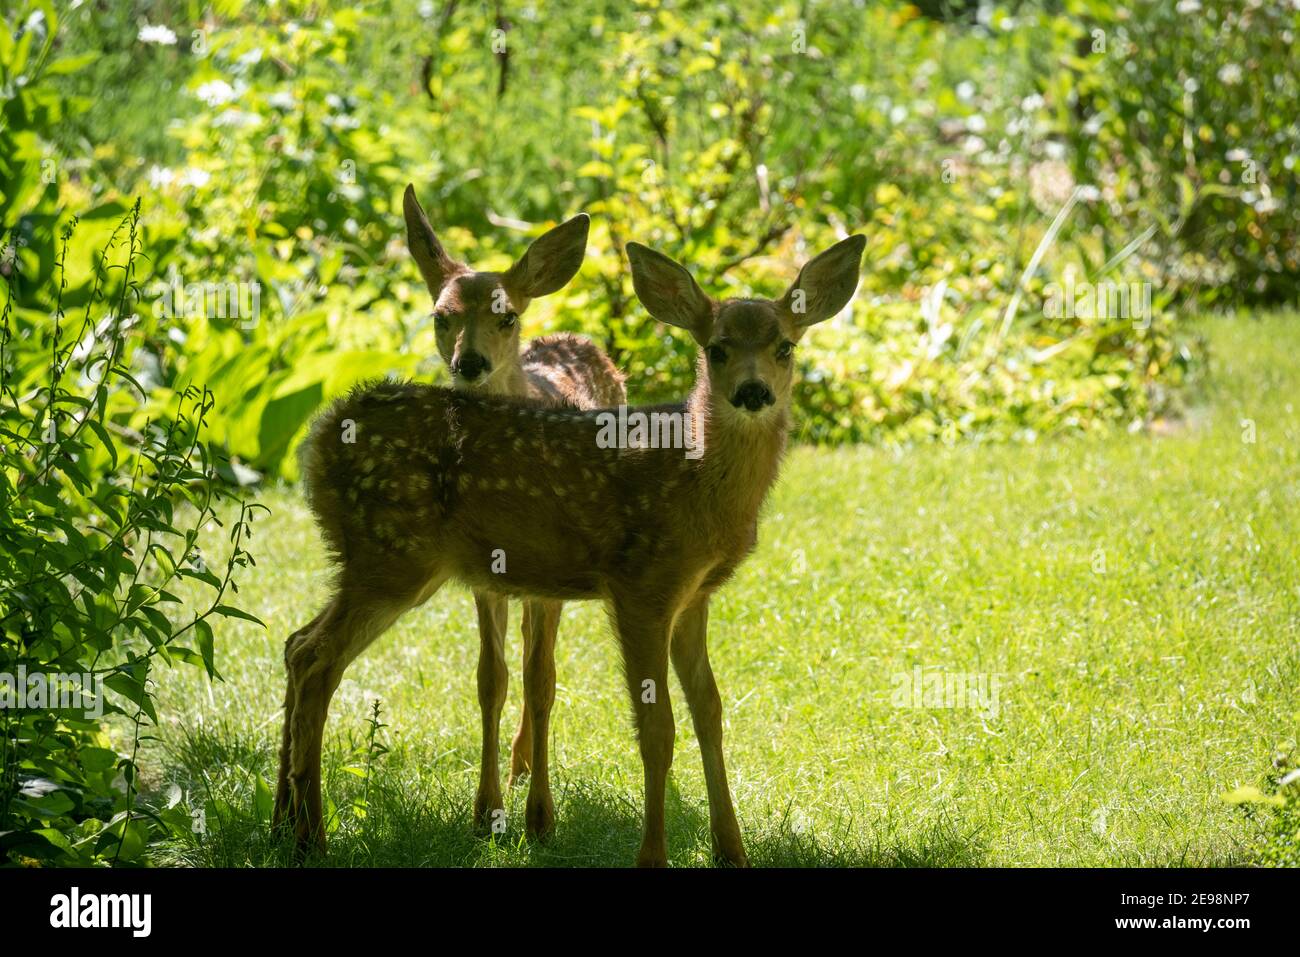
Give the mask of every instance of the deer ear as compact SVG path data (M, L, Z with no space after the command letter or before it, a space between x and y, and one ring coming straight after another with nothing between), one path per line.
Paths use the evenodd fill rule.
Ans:
M460 269L459 265L447 254L438 240L417 198L413 185L408 184L404 196L404 213L407 231L407 243L412 254L431 294L436 301L446 281Z
M531 244L522 257L503 277L503 283L509 290L529 299L554 293L565 286L579 270L585 256L590 219L586 214L580 214L541 235Z
M804 265L795 281L779 301L779 305L787 310L801 328L824 321L840 312L849 302L858 287L861 260L866 240L864 235L851 236L818 255Z
M687 270L670 258L638 243L629 242L626 247L631 267L634 289L638 298L654 318L662 322L688 330L701 346L706 345L711 335L713 322L713 303L704 293Z

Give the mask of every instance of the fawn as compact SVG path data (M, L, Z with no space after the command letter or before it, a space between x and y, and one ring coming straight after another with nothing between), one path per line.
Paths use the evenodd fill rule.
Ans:
M533 339L521 354L519 316L533 298L556 292L574 277L584 259L589 220L583 213L539 236L514 266L505 273L477 272L452 259L442 248L411 184L403 198L408 244L434 301L435 332L438 352L451 371L455 389L527 398L543 405L593 410L626 402L622 375L603 351L584 337L563 333ZM563 603L550 598L525 598L521 626L524 661L523 706L512 745L510 785L532 768L540 790L549 789L547 762L549 713L554 697L554 644ZM508 680L504 654L509 599L492 591L474 591L480 637L478 690L483 726L480 780L474 808L475 820L487 825L493 812L502 807L497 763L499 722ZM548 818L531 822L535 833L545 834L554 823ZM548 809L550 801L535 806Z
M604 448L596 441L603 413L541 408L513 398L473 394L410 383L384 382L356 390L327 409L316 421L302 453L310 506L340 567L335 594L323 612L286 642L288 684L277 815L291 823L299 848L325 844L320 789L321 742L329 703L347 665L403 612L425 601L451 578L485 591L551 599L601 598L606 602L619 640L644 769L645 811L638 865L666 866L664 802L675 732L666 676L670 657L685 693L702 751L715 858L742 867L747 861L727 782L722 745L722 707L706 648L708 601L756 544L758 512L778 472L787 439L795 346L810 326L842 310L856 289L865 239L853 235L806 263L782 298L711 300L682 265L642 245L627 245L636 294L654 318L687 330L701 347L695 387L686 402L652 411L691 415L703 434L704 454L694 459L659 448ZM527 795L526 822L551 818L550 793L536 789L534 776ZM354 443L339 441L349 421L355 426ZM513 465L520 460L531 464L527 476Z

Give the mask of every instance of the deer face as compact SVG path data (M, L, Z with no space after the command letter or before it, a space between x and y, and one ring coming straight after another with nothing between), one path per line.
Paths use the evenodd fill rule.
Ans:
M451 372L454 386L461 389L485 388L494 376L517 365L520 348L519 315L529 301L515 302L501 283L501 274L468 271L453 277L445 283L435 301L434 315L436 340L439 353Z
M795 344L802 333L786 314L770 300L728 300L718 307L709 339L703 351L711 391L725 401L718 404L722 410L733 410L744 417L766 417L787 406L792 388Z
M538 237L511 268L504 272L478 272L451 258L441 246L411 186L407 186L404 202L408 244L434 301L435 332L439 352L452 373L454 387L464 389L487 389L519 369L519 319L532 299L558 291L575 275L584 259L589 219L582 213Z
M718 304L704 294L686 269L669 258L636 243L627 244L636 294L655 319L689 330L704 351L703 372L707 377L714 410L722 416L754 422L785 413L793 385L794 349L809 327L834 315L846 306L856 289L865 237L855 234L807 262L792 285L780 299L731 299Z

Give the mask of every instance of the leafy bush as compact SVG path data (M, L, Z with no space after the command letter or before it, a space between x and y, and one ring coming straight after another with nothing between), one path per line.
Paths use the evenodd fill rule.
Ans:
M502 17L479 5L285 1L273 7L227 0L196 20L187 3L83 6L44 26L62 65L42 84L72 122L35 126L59 160L61 200L120 217L123 191L152 191L142 228L154 258L142 280L153 415L162 418L190 381L205 381L224 398L210 424L246 482L264 473L294 478L293 450L315 406L362 377L390 373L439 378L425 292L404 248L399 202L406 181L417 183L448 249L483 269L507 265L536 233L582 208L595 217L587 264L570 287L529 310L526 333L566 328L594 335L626 370L636 401L678 397L691 378L690 345L652 321L633 298L622 245L635 237L691 263L715 294L774 294L808 255L854 229L870 238L862 289L851 312L809 338L797 408L805 440L901 443L926 438L1015 438L1143 423L1178 410L1176 396L1202 369L1200 343L1178 332L1175 313L1189 298L1220 303L1295 296L1295 78L1290 63L1297 12L1283 4L1245 7L1209 0L1190 14L1158 2L967 5L945 22L937 5L716 5L648 0L614 8L590 2L522 7ZM1052 291L1071 281L1145 284L1154 314L1127 325L1106 314L1048 315ZM179 283L258 289L257 315L157 314L162 291ZM119 130L78 108L113 76ZM18 227L38 236L50 223L25 213ZM13 36L36 35L22 12L9 21ZM1269 76L1270 97L1237 76ZM1242 182L1247 158L1257 182Z
M1293 740L1274 755L1272 770L1266 782L1266 790L1252 785L1241 786L1224 795L1225 802L1238 807L1257 827L1256 838L1250 850L1255 862L1274 867L1300 867L1300 757Z
M1118 4L1088 0L1067 3L1077 51L1057 80L1057 97L1064 112L1060 128L1072 149L1075 175L1102 188L1096 219L1110 236L1132 235L1155 222L1164 241L1162 279L1210 304L1293 302L1300 294L1300 159L1300 75L1296 70L1300 7L1294 3L1241 3L1230 0L1140 0Z
M138 293L134 271L140 256L137 206L120 223L94 265L89 295L79 322L68 318L63 299L75 220L63 228L50 316L16 307L13 275L0 278L5 298L0 317L0 705L0 859L30 863L139 863L153 840L191 830L190 810L180 806L152 807L141 800L136 752L149 724L156 721L152 678L158 664L192 663L216 678L213 622L232 617L257 620L227 602L237 589L233 574L253 561L245 547L254 506L242 505L229 531L231 547L224 569L208 569L200 545L225 496L212 453L200 435L214 405L211 391L190 387L163 422L137 418L146 390L129 370L140 327L131 311ZM172 589L181 579L191 579L211 589L206 607L185 609ZM120 749L100 720L111 715L124 716L131 738Z

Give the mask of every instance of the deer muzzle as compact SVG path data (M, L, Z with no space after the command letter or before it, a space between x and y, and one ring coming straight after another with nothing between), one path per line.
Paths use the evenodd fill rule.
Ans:
M740 385L730 399L731 404L737 408L743 407L751 412L756 412L775 403L775 396L769 387L763 382L756 380L750 380Z
M451 370L453 375L461 378L468 382L473 382L489 372L491 368L491 363L487 358L476 352L468 351L455 358L451 364Z

